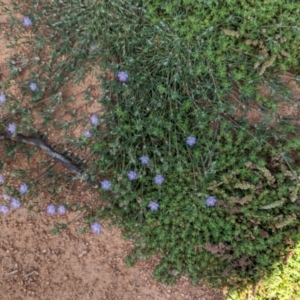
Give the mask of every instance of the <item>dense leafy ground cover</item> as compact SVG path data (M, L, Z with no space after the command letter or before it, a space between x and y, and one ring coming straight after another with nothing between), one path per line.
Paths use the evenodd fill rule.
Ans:
M218 287L225 286L241 291L245 286L266 280L262 286L269 285L268 276L295 274L287 279L289 283L297 279L295 268L287 268L281 273L283 259L296 250L299 237L299 161L298 150L300 143L297 124L276 117L279 102L291 103L291 95L280 79L279 73L287 70L299 75L299 59L300 31L296 21L300 5L292 1L143 1L43 1L33 0L29 5L15 0L15 11L11 13L11 30L16 32L22 27L33 33L25 42L18 40L17 34L12 41L12 46L27 42L33 51L26 68L29 72L26 83L19 81L21 67L13 63L11 67L11 78L0 87L8 100L2 105L11 113L10 118L1 124L1 129L16 123L18 133L39 134L33 125L33 109L27 110L7 93L12 78L30 97L31 106L39 110L46 124L51 124L54 112L64 100L59 90L70 78L78 83L95 64L107 72L99 77L105 94L99 101L103 106L102 114L91 119L93 127L82 139L70 141L74 147L88 147L97 160L87 167L93 179L100 181L107 207L99 209L98 215L114 219L123 228L125 236L135 240L136 248L128 258L129 265L141 258L160 253L161 261L154 271L156 279L172 284L180 274L190 277L194 283L204 282ZM253 126L237 113L241 106L245 113L254 105L260 107L263 120ZM282 299L284 283L272 290L267 287L255 292L263 299ZM14 12L21 12L27 19L22 21L14 16ZM266 96L259 92L262 85L270 92ZM232 92L238 93L238 101L233 101ZM293 294L300 293L295 284ZM47 57L41 64L40 57ZM40 88L32 89L32 83Z

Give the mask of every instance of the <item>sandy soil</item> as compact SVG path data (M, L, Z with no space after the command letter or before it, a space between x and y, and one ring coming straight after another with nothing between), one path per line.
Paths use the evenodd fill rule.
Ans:
M158 262L157 258L139 262L133 267L127 267L123 260L133 247L133 243L122 239L120 230L99 220L102 226L102 234L96 235L89 232L81 235L81 230L85 225L83 212L77 211L68 212L65 216L59 216L50 217L45 212L46 205L50 203L62 203L68 205L76 203L83 205L87 204L93 209L100 204L98 191L88 187L86 183L77 180L64 186L59 195L54 196L48 192L47 185L39 187L38 192L31 191L21 198L23 207L4 216L0 214L0 299L7 300L25 300L29 299L50 300L65 300L106 299L110 300L125 299L149 299L153 300L180 299L219 300L225 299L220 291L216 291L204 286L193 287L186 278L181 278L177 284L172 288L153 281L152 270ZM5 163L1 173L13 188L17 188L21 181L18 175L21 171L28 170L28 176L22 181L44 176L44 166L42 162L47 159L46 155L39 150L29 159L23 153L19 153L12 159L6 157L3 142L0 146L0 162ZM79 118L85 117L88 121L89 115L100 112L101 108L98 103L91 103L87 104L83 98L82 92L85 88L89 87L95 90L95 100L99 95L99 89L91 73L84 84L73 86L68 84L64 92L69 96L69 91L73 92L75 101L71 103L71 108L79 111ZM14 53L12 49L6 48L7 44L3 29L0 33L0 80L5 80L8 74L7 61ZM62 147L68 147L63 139L64 133L49 129L48 138L50 142ZM55 236L50 232L55 222L62 223L69 223L68 228ZM85 125L75 125L72 133L74 137L80 137ZM70 120L66 112L60 111L59 119L65 122ZM55 165L53 169L61 174L69 173L60 166ZM5 26L5 16L0 14L0 25ZM34 123L38 130L40 121L37 116ZM0 186L0 195L6 192L4 185ZM5 200L0 196L0 204L4 204ZM33 211L29 211L29 204L34 206ZM11 89L11 93L18 93L17 89ZM9 0L3 1L9 5ZM74 153L80 155L85 153Z
M83 225L81 221L77 221L71 224L68 229L58 235L54 235L49 232L53 225L54 220L62 222L68 221L76 217L76 213L71 213L64 217L49 217L43 213L37 214L29 213L23 208L0 218L1 233L0 250L0 287L1 299L13 300L36 299L42 300L105 299L111 300L124 299L154 299L158 300L171 299L186 299L219 300L223 299L221 293L202 286L198 287L192 287L187 280L183 278L172 288L156 282L152 278L151 272L158 260L140 261L133 267L126 267L123 260L133 246L130 242L122 240L120 231L103 224L103 232L99 235L88 233L81 235L75 232Z

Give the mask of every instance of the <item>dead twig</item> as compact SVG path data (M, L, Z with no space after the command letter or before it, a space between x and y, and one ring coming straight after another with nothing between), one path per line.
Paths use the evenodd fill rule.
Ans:
M24 274L24 278L26 278L36 273L35 269L34 271L31 272L25 275Z
M59 153L54 150L43 141L39 138L37 138L27 137L20 134L13 135L6 133L8 134L0 135L0 141L3 140L9 140L17 142L21 142L27 144L37 146L57 161L58 161L73 173L80 177L81 179L85 180L91 185L96 188L96 183L92 180L91 180L90 176Z
M17 273L18 271L19 270L14 270L6 274L9 275L13 275Z

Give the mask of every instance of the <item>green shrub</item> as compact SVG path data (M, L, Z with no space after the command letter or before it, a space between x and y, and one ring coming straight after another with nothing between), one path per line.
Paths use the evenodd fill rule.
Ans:
M212 47L210 58L197 39L183 38L157 11L155 17L164 19L153 26L153 12L150 20L146 11L137 6L133 6L128 2L113 2L109 9L110 15L105 18L106 26L111 25L103 34L108 53L103 57L112 56L115 60L107 63L112 71L124 70L130 75L127 84L104 80L108 96L103 99L107 112L103 119L110 133L102 138L99 165L102 178L112 178L113 191L107 195L108 202L119 216L127 236L136 238L137 247L128 259L129 263L158 252L163 256L161 262L155 271L156 278L169 283L174 282L178 274L184 274L192 278L196 284L200 279L217 286L224 284L238 286L253 280L258 280L263 272L270 272L273 263L284 255L286 247L285 238L290 237L296 244L298 207L294 202L298 194L298 180L289 173L282 158L276 159L277 151L265 142L270 132L256 131L257 140L249 134L251 130L244 124L233 125L225 115L230 113L229 105L224 98L237 80L246 86L241 93L245 100L256 92L253 82L259 83L260 77L257 71L248 72L243 55L233 56L234 51L225 55ZM234 63L232 72L240 72L239 68L244 68L245 74L238 78L230 75L226 67L226 61L228 57ZM205 200L211 194L219 200L215 209L205 207ZM197 136L197 145L190 150L185 144L187 136ZM143 155L148 155L151 159L150 167L142 167L138 158ZM161 187L155 186L153 179L156 174L163 174L165 181ZM161 205L155 213L147 209L148 203L154 199ZM131 170L138 172L139 178L135 181L129 181L126 174ZM219 60L225 64L225 70L221 72L217 64ZM287 143L280 148L279 142L275 147L283 152L287 149ZM212 35L208 38L212 44L218 39ZM293 149L297 148L299 141L295 140ZM226 40L233 39L220 32ZM294 60L286 60L292 64L296 65Z
M192 278L195 283L201 280L205 280L216 286L224 284L242 285L250 280L258 280L262 274L270 272L272 265L284 255L288 244L286 239L290 239L294 245L297 241L298 223L300 208L294 201L297 199L299 183L296 176L288 170L280 156L275 155L271 147L249 138L247 131L233 132L231 123L222 120L215 142L211 119L202 116L201 122L202 130L198 128L198 123L192 130L197 133L197 144L191 148L185 146L185 135L168 133L170 139L156 138L157 146L146 143L151 139L146 137L144 143L141 136L140 146L134 150L129 146L126 155L121 149L119 153L114 150L125 141L110 141L104 149L111 149L101 153L108 165L116 154L120 158L115 161L112 179L113 188L112 193L114 199L109 201L122 220L123 227L128 237L135 237L138 246L129 259L129 263L158 252L161 253L162 259L155 271L156 278L169 283L173 282L176 278L175 274L183 274ZM150 165L145 167L140 164L138 157L146 153L151 159ZM212 195L218 199L216 207L206 207L205 200ZM153 181L155 174L163 174L165 181L161 186L156 186ZM146 206L152 201L156 201L160 204L158 212L149 211ZM126 174L131 170L135 171L140 175L136 181L129 181ZM202 110L189 113L190 122ZM139 135L132 125L132 136ZM177 127L173 124L173 131Z

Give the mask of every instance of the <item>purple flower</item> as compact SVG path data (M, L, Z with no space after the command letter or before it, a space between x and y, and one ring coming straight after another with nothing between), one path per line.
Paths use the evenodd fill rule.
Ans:
M23 182L20 186L19 191L21 195L27 192L28 188L26 184L24 183Z
M0 104L2 104L6 102L6 97L2 92L0 95Z
M126 72L122 71L118 73L118 78L120 82L126 82L128 78L128 74Z
M31 24L32 26L32 22L30 18L26 16L27 17L24 17L23 21L23 25L26 27L30 26Z
M151 211L155 211L159 208L159 204L155 201L151 201L148 205L148 207L149 207Z
M207 198L205 202L206 204L206 206L210 207L211 206L215 206L215 204L217 201L215 197L211 196Z
M90 118L90 121L92 125L97 126L99 122L99 120L97 116L96 115L92 115Z
M83 131L83 135L88 138L92 137L92 135L90 131L86 129L86 130Z
M110 181L106 180L102 181L101 182L101 188L104 190L109 190L111 188L111 184Z
M2 194L2 198L7 201L10 201L11 197L6 194Z
M61 205L57 208L58 215L59 214L60 215L64 215L66 213L66 209L65 206Z
M127 173L127 175L130 181L131 180L135 180L137 177L137 173L135 171L131 171Z
M158 185L161 185L163 183L164 179L164 177L163 176L159 174L160 175L156 175L154 178L154 182Z
M0 184L4 184L5 181L4 180L3 175L0 174Z
M91 231L96 234L99 234L101 231L101 225L98 223L96 222L92 224L91 227Z
M189 136L186 140L186 144L189 146L193 146L196 142L196 138L192 136Z
M148 156L142 156L139 158L142 164L148 164L150 159L149 158Z
M17 199L12 198L12 199L10 203L11 208L16 209L20 208L21 204L21 202Z
M36 83L32 82L29 84L29 86L31 90L32 92L33 90L33 92L37 90L37 86Z
M7 214L9 212L9 208L7 206L3 205L1 205L0 208L0 213L5 214Z
M47 206L46 211L48 215L54 215L56 211L55 206L51 204Z
M16 130L16 125L14 123L10 123L7 128L7 132L11 134L13 134Z

